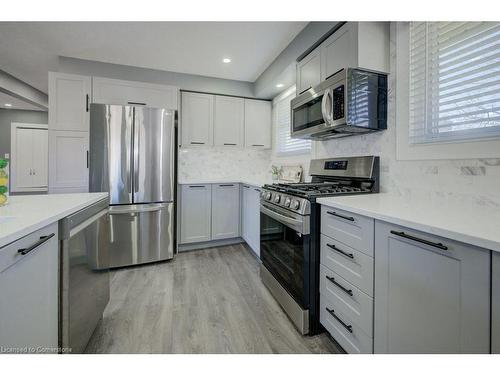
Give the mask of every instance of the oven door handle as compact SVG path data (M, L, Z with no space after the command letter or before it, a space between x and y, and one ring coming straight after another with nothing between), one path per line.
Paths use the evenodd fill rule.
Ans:
M279 213L275 211L268 208L261 204L260 209L261 212L267 215L281 223L290 226L294 229L298 230L302 234L306 234L306 228L304 228L304 221L302 220L295 219Z
M331 89L326 89L323 96L321 105L322 115L324 120L327 125L331 124L332 118L331 109L329 112L328 107L328 98L331 97L331 93L332 93ZM332 100L330 100L330 103L332 103Z

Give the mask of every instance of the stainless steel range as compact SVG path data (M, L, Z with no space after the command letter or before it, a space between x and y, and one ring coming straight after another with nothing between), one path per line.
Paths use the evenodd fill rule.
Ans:
M261 253L261 278L302 334L315 334L320 332L319 313L320 207L315 198L342 195L377 193L379 188L379 157L370 156L329 159L316 159L311 161L310 167L311 183L281 183L270 185L264 185L261 195L260 213L261 217L260 243Z

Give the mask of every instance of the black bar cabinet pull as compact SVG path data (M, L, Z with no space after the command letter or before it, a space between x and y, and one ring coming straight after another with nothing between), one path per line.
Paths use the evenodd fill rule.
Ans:
M438 248L442 250L448 250L448 247L444 245L441 243L437 243L423 239L407 234L402 231L400 232L392 230L391 229L390 233L398 236L418 242L434 247Z
M89 152L87 149L86 154L86 164L88 170L89 167Z
M264 147L264 145L262 144L252 144L252 146L260 147Z
M233 184L221 184L218 186L225 187L232 187L235 185Z
M206 143L202 142L190 142L191 144L196 145L202 145Z
M18 249L18 251L17 252L22 255L25 255L34 250L41 245L46 242L51 238L55 236L55 233L51 233L50 235L45 236L41 236L39 240L30 246L26 248Z
M259 189L255 188L254 190L260 193L262 191Z
M335 245L327 243L326 245L332 249L343 255L352 259L354 259L354 255L351 253L347 253L336 247Z
M203 188L206 186L204 185L189 185L189 188Z
M343 291L348 294L348 295L353 296L353 293L351 289L348 289L343 286L336 281L334 277L331 277L327 275L326 278L331 282L338 287Z
M332 211L327 211L328 214L344 219L350 221L354 222L355 221L354 217L350 217L342 215Z
M140 102L136 102L128 101L128 104L133 105L137 105L146 106L146 103Z
M90 95L86 94L86 112L89 112L89 96Z
M348 325L345 323L336 315L334 310L326 308L326 311L332 315L343 327L351 333L353 332L352 327L352 325Z
M234 143L224 143L224 145L236 146L236 144Z

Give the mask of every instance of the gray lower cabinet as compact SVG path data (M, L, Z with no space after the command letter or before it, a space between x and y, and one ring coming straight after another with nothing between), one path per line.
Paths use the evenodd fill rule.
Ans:
M57 222L47 227L30 234L10 244L0 248L0 346L4 348L26 348L31 349L44 348L57 350L58 342L58 232Z
M375 229L375 290L374 353L490 353L490 251L376 220Z
M492 252L492 310L491 314L492 317L491 352L495 354L500 354L500 253L496 252Z
M180 243L183 244L210 241L211 237L211 212L212 208L211 201L211 184L192 184L190 185L181 185L180 220Z
M257 256L260 256L260 189L250 185L242 184L242 216L241 214L242 220L242 237Z
M217 240L240 237L240 183L230 183L228 184L212 184L212 204L211 217L212 221L211 236L211 240Z

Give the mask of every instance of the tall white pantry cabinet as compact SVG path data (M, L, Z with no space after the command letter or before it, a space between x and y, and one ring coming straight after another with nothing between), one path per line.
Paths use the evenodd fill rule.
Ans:
M49 176L48 189L49 193L66 193L87 192L89 179L89 149L90 107L92 103L147 106L174 109L178 110L178 102L179 88L172 86L112 79L54 72L49 72Z

